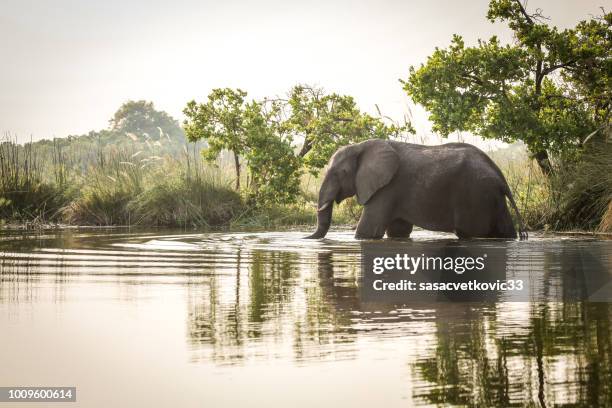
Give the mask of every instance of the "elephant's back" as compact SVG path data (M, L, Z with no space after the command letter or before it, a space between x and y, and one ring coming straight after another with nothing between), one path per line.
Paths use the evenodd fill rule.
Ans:
M414 170L421 174L428 174L428 177L444 177L457 176L461 175L480 178L490 177L499 178L501 172L490 158L480 149L475 146L464 143L449 143L444 145L429 146L405 144L405 160L413 163L416 167Z

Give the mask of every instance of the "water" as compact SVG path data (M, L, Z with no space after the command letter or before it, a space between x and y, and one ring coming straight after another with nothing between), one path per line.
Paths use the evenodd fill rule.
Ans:
M306 232L181 234L153 232L71 232L26 235L8 232L0 236L0 386L77 386L77 406L98 407L123 406L239 407L248 406L284 407L457 405L612 406L612 380L611 303L574 302L516 302L418 303L400 307L373 307L361 301L359 284L361 243L353 239L351 231L331 233L324 241L301 240ZM490 241L486 244L504 248L515 271L539 271L531 276L532 284L552 278L565 261L581 256L567 248L588 248L612 272L611 242L535 237L526 242ZM453 236L416 231L412 239L418 243L455 241ZM553 287L562 291L573 285L560 280Z

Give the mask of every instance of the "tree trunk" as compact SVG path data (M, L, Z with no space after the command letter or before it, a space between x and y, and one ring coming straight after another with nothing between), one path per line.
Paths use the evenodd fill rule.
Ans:
M302 158L303 157L311 150L312 146L312 142L306 134L303 145L298 155L298 156Z
M540 150L532 154L545 176L549 177L553 174L553 170L549 158L548 153L544 150Z
M240 165L238 153L234 152L234 158L236 174L236 182L235 187L238 192L240 189Z

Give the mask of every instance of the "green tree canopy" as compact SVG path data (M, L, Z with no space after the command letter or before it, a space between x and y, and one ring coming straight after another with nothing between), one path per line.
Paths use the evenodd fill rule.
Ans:
M236 172L236 190L240 189L240 182L242 161L246 162L251 185L249 196L263 203L286 203L294 201L299 191L300 163L294 152L290 138L278 120L280 109L277 102L267 104L246 100L247 93L239 89L214 89L208 97L208 102L199 104L194 101L189 102L184 111L187 118L185 122L185 131L190 141L205 139L209 147L202 152L206 160L215 160L224 149L233 152Z
M213 90L208 96L208 101L198 104L193 100L189 102L183 112L188 119L184 122L187 139L193 142L202 139L207 141L209 147L202 152L207 160L215 160L223 149L233 152L234 157L236 176L236 190L240 189L241 166L240 158L247 150L247 130L244 120L247 103L245 99L247 93L240 89L221 88Z
M321 89L303 85L292 88L288 99L275 98L248 102L246 92L239 89L214 89L204 103L189 102L183 112L187 118L184 124L186 135L190 141L206 140L209 147L202 152L207 160L215 160L223 149L234 153L236 172L236 188L240 189L240 175L241 159L247 164L250 183L249 195L265 202L286 203L294 201L299 193L299 181L304 166L314 175L324 167L338 147L372 138L387 138L398 135L404 131L413 131L409 124L402 125L387 124L380 118L376 118L360 111L352 97L336 94L326 94Z
M156 110L152 102L140 100L138 101L127 101L116 111L110 121L110 131L120 134L133 134L137 136L145 135L155 139L163 137L176 141L184 141L184 134L178 122L167 113L163 111Z
M397 136L403 132L414 132L409 123L403 125L387 124L381 119L360 111L353 97L335 93L327 94L320 88L304 85L297 85L291 89L287 103L290 112L284 126L296 136L300 137L303 141L299 154L308 170L315 174L326 165L332 155L339 147L373 138L381 138L385 139Z
M245 127L247 131L248 148L246 152L246 158L248 163L251 186L251 198L255 198L259 202L282 204L294 202L298 195L300 190L301 163L294 150L291 136L285 132L278 118L280 107L275 103L266 110L264 104L253 101L247 107L245 114Z
M487 16L490 21L501 21L507 23L515 38L512 44L501 44L497 37L478 41L476 46L467 47L460 35L453 36L450 47L443 49L437 48L419 68L411 67L408 80L404 84L404 88L414 101L421 104L429 111L434 130L446 136L455 131L468 131L483 137L510 142L522 139L546 175L552 172L550 157L566 158L575 156L588 136L609 124L612 95L610 80L612 72L612 46L612 13L586 21L582 21L574 28L562 30L547 24L540 11L530 14L519 0L491 0Z

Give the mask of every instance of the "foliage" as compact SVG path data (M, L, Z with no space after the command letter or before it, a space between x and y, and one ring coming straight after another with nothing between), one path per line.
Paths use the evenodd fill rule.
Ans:
M408 122L404 125L390 124L360 111L352 97L333 93L328 95L321 89L299 84L291 90L288 99L267 99L247 102L245 91L238 89L214 89L204 103L189 102L184 111L187 118L184 124L189 141L205 140L209 147L202 152L207 160L216 160L223 150L233 151L236 171L236 188L240 190L240 175L241 161L247 165L250 184L246 193L250 202L262 205L295 203L300 192L300 181L303 166L314 176L328 162L332 154L341 146L373 138L388 138L413 129ZM300 149L294 144L299 140L303 141Z
M409 122L401 126L397 124L387 124L380 118L376 118L359 110L353 97L336 93L326 94L322 89L306 85L297 85L291 89L287 103L290 112L286 121L283 125L286 129L304 140L298 156L303 159L305 167L313 174L317 174L327 163L333 154L339 147L373 138L387 139L392 137L396 137L403 132L415 133Z
M239 156L244 155L247 149L247 143L246 136L248 131L244 122L245 112L247 108L245 98L247 93L240 89L222 88L224 89L214 89L209 95L206 103L197 104L194 100L188 102L183 112L187 118L184 124L186 135L189 141L206 140L208 148L202 151L204 156L209 161L215 160L224 149L232 152L235 160L236 182L236 189L240 190L240 165Z
M612 95L610 80L612 72L612 30L612 13L606 13L602 17L580 22L575 28L562 30L544 23L540 11L530 15L519 0L491 0L487 16L488 20L505 22L513 32L515 42L503 45L495 36L487 40L479 40L476 46L466 47L461 36L455 34L448 49L436 49L419 68L412 67L404 88L414 101L421 104L429 111L434 130L446 136L454 131L468 131L484 137L509 142L523 140L546 174L552 174L549 155L567 160L575 157L589 135L609 124Z
M203 151L204 157L210 161L216 159L223 150L228 150L234 153L236 174L236 189L240 189L240 157L246 162L251 182L249 198L264 204L294 202L299 191L299 163L294 155L290 140L282 131L275 119L278 114L278 107L275 103L266 112L264 105L255 101L246 102L247 93L241 89L213 89L206 103L198 104L194 101L189 102L184 112L187 117L185 124L186 133L190 141L205 139L209 147Z
M116 134L123 135L129 135L132 137L144 136L148 139L160 139L165 138L169 140L173 139L180 142L184 142L184 134L177 121L164 111L159 111L155 109L153 103L144 100L134 101L131 100L124 103L115 113L110 121L110 131Z
M294 153L290 138L282 130L274 119L278 114L278 106L274 104L269 111L265 111L262 104L254 101L247 106L245 113L245 127L247 131L248 148L246 155L251 183L251 188L249 194L250 201L256 203L277 204L286 204L295 202L300 191L300 180L301 172L299 159Z

